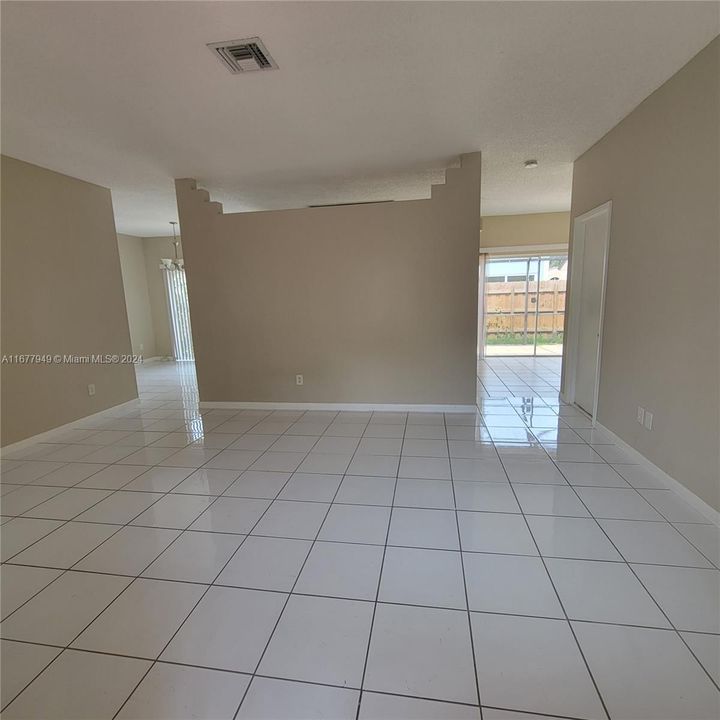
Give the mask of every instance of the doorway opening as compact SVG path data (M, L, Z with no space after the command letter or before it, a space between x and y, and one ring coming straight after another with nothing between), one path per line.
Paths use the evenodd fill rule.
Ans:
M606 281L609 251L612 203L608 202L576 218L573 224L573 250L571 274L572 295L568 325L568 349L564 391L564 396L567 401L575 404L596 420L600 382L600 371Z
M563 335L567 281L568 253L542 255L489 256L484 263L483 293L484 297L484 316L483 341L484 357L511 356L517 357L540 356L561 357L563 353Z
M188 297L185 272L183 268L172 264L163 267L165 285L168 309L173 346L173 353L175 361L185 361L190 362L194 361Z

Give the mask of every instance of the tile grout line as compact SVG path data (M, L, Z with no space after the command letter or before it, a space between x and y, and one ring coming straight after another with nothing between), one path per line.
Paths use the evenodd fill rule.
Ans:
M145 579L168 583L245 590L286 595L287 591L223 583L176 579L143 574L136 576L117 573L78 569L71 572L94 575L123 578L130 580ZM585 618L570 618L570 622L579 622L587 624L655 630L677 633L673 627L617 622L602 620L592 620ZM523 613L519 612L505 612L497 610L474 610L470 612L477 614L532 618L555 620L562 619L555 616ZM458 607L441 606L390 600L385 600L378 603L402 607L409 607L446 610L464 612L466 608ZM374 601L368 599L306 592L294 592L293 595L304 597L312 597L343 600L351 600L355 602L369 603ZM56 647L66 647L36 640L27 640L20 638L3 638L15 642ZM538 555L509 555L470 551L462 551L468 554L487 555L498 555L502 557L521 557L538 559ZM412 546L387 546L415 550L427 550L452 553L457 553L457 550L444 550ZM720 638L720 633L703 630L682 630L683 633L706 635ZM379 545L353 544L365 547L382 547ZM324 541L334 544L348 544L341 541ZM236 535L245 539L249 537L267 537L258 535L246 536ZM124 654L97 651L106 654L114 654L122 656ZM593 562L603 563L612 561L598 560ZM44 566L19 566L35 568ZM274 538L294 540L297 538ZM559 558L564 559L576 560L576 558ZM616 565L625 564L616 561ZM581 559L580 562L588 562ZM145 573L146 567L141 573Z
M621 558L628 569L633 575L669 624L671 628L715 687L720 691L720 685L705 667L689 644L674 624L669 616L662 607L659 602L649 590L626 557L620 550L602 525L584 501L573 485L570 485L578 499L588 511L592 519L603 534ZM676 533L684 539L684 537L677 529L673 527ZM551 459L560 473L562 472L557 464ZM673 526L665 517L665 524ZM634 488L633 488L638 495L643 496ZM710 562L707 557L700 553L704 558ZM715 569L711 562L711 566L710 570ZM662 513L657 512L664 518ZM691 568L694 569L703 569L701 568Z
M39 505L61 495L66 490L73 489L87 489L110 490L109 494L94 504L83 510L73 517L65 521L61 525L16 553L12 556L3 562L3 564L10 561L10 560L31 547L48 535L73 521L78 517L114 495L124 489L128 485L157 467L172 467L170 466L160 466L159 464L148 466L137 466L140 467L146 467L146 469L136 477L132 478L119 487L114 489L110 488L79 488L78 485L111 466L123 466L123 463L115 462L107 465L86 478L84 478L74 485L66 488L62 491L40 503L30 508L21 515L12 518L25 517L29 519L49 519L47 518L34 518L25 514ZM134 520L167 496L175 493L172 492L176 487L197 471L203 468L202 466L193 469L187 476L176 483L169 490L158 493L162 495L146 508L141 511L124 523L121 524L118 530L107 538L68 568L65 571L72 569L76 564L80 562L89 554L100 547L124 527L129 526ZM177 528L159 528L159 526L138 526L133 527L158 527L158 529L179 529ZM114 523L92 523L92 521L77 521L95 524L107 524L114 525ZM139 492L154 493L157 491L124 491L127 492ZM217 495L211 505L221 496ZM237 480L244 471L239 471ZM205 513L206 508L199 514ZM250 427L253 427L259 423L256 423ZM171 468L175 470L181 468Z
M273 638L292 596L299 579L312 552L333 505L335 499L345 477L344 473L341 480L340 480L321 522L319 523L317 531L313 540L298 571L294 581L290 589L287 594L284 604L280 611L256 664L250 681L247 686L233 715L233 720L236 720L242 706L252 686L263 659ZM350 466L359 446L359 442L348 465ZM340 413L335 413L335 418Z
M550 573L545 559L542 554L521 506L515 490L510 482L511 489L516 501L520 507L525 526L530 536L545 570L546 575L551 585L562 610L566 624L572 635L579 653L581 657L608 720L612 720L604 699L584 653L568 615L564 604L558 592L554 581ZM501 456L500 461L507 476L507 474L504 463Z
M120 487L122 488L118 488L107 496L96 503L85 510L82 511L79 515L67 520L55 529L59 529L65 525L70 522L76 521L76 519L77 517L101 502L108 498L116 492L120 491L124 486ZM667 520L667 519L664 514L658 511L660 515L663 519L662 521L655 521L658 522L665 522L668 524L673 525L673 527L680 537L684 537L682 538L687 541L686 542L693 547L704 557L704 555L701 551L697 549L693 543L682 535L678 529L674 527L673 523ZM218 424L224 424L224 422L228 422L231 421L231 418L238 418L242 416L242 413L236 413L231 416L225 419L223 419L223 422ZM162 497L165 497L172 494L175 495L185 495L185 493L173 493L172 491L177 485L170 490L169 490L162 494ZM70 488L66 488L50 498L38 504L42 504L48 500L49 500L62 494L66 490L76 486L79 483L76 483L75 486L70 486ZM66 465L75 463L76 462L81 462L77 460L71 460L69 461L63 461L61 465L61 468L57 468L60 469L66 466ZM182 528L178 534L176 540L185 533L190 531L189 530L189 525L188 527ZM585 504L579 496L579 495L575 489L575 485L574 485L570 483L566 483L572 487L574 492L574 493L579 499L581 503L585 506ZM215 496L215 500L213 500L213 503L222 496L227 497L236 497L234 496L225 496L225 492L226 492L228 488L227 488L219 495ZM267 413L259 419L256 423L256 424L260 422L264 419L268 418L272 415L271 411L270 413ZM509 403L509 407L512 407L514 412L519 415L520 414L518 409L516 405L510 404ZM680 634L678 630L671 624L672 628L672 630L668 630L667 628L661 628L664 630L669 631L673 631L677 634ZM155 467L174 467L172 466L163 466L159 464L157 464L149 467L145 472ZM386 536L386 541L384 546L383 557L383 563L384 561L385 553L388 545L387 540L387 534ZM131 465L128 463L120 463L116 461L117 462L108 464L108 466L111 465ZM190 472L191 475L195 472L200 469L202 469L202 465L201 467L193 467L191 473ZM124 525L120 526L120 528L130 526L130 524L134 518L125 523ZM620 554L623 563L630 567L630 563L627 562L624 557ZM112 533L114 534L110 536L96 547L99 547L105 542L115 535L117 533ZM605 623L599 622L596 624L612 624L621 626L625 626L623 624L617 623ZM399 468L398 469L398 473L396 473L395 484L395 488L398 488L397 487ZM342 476L341 482L339 486L338 484L338 490L342 482L347 475L346 471ZM138 432L150 432L150 430L141 430L143 431L133 430L135 431L130 431L131 433ZM169 549L170 546L169 546L163 550L158 556L159 557L163 555L165 551ZM154 558L149 564L142 572L146 572L144 571L158 558ZM642 582L640 581L643 586L648 593L656 603L657 605L657 601L655 601L654 597L649 593ZM249 535L249 532L248 534L244 536L241 542L241 546ZM599 526L599 523L597 523L597 518L591 513L590 512L590 517L592 517ZM557 466L557 464L555 460L552 456L550 456L550 460ZM242 476L242 474L246 471L240 471L240 473L234 482ZM344 503L335 503L333 497L333 500L330 505L331 508L332 505L335 504L341 505ZM500 462L504 469L504 463L501 454L500 458ZM391 507L391 512L392 514L392 509L394 506L394 498L395 492L394 490L393 497L393 503ZM323 542L319 540L318 539L316 535L316 540L312 542L314 547L315 542ZM611 465L611 463L610 463L603 458L603 462L607 465ZM270 505L266 509L266 512L269 507L276 498L277 500L277 494L276 497L270 501ZM401 454L400 454L398 462L401 462L402 458L402 448L401 450ZM581 438L584 442L591 447L593 446L588 442L583 440L585 438ZM638 492L638 489L633 486L631 486L632 488L636 490L636 492L642 496L642 494ZM42 537L46 537L53 532L55 530L51 530L51 531ZM168 406L177 401L167 401ZM35 542L39 542L40 538L32 543L27 547L31 547ZM78 563L82 561L83 558L87 556L87 554L81 558L77 561ZM568 431L569 430L574 432L575 429L571 427L568 427ZM183 447L185 448L180 448L177 450L178 452L187 448L187 446ZM406 416L405 426L407 429L408 422L407 418ZM260 456L265 452L272 451L268 447ZM67 572L73 568L75 566L71 566L71 568L68 568L64 571ZM455 508L456 518L456 523L457 521L457 505ZM156 659L157 660L153 661L153 665L157 662L164 662ZM298 578L296 578L296 584L299 577L301 571L302 573L302 567L301 570L298 574ZM295 593L297 595L302 595L300 596L307 595L306 594L302 593ZM512 483L509 483L513 491L514 493L514 488ZM103 432L103 429L96 429L97 432ZM451 459L448 452L448 462L451 462ZM469 609L469 604L467 607L468 617L470 612ZM645 564L654 565L653 563L637 563L640 564ZM311 452L312 448L306 453L305 457L306 456ZM84 444L82 443L64 443L67 444ZM651 507L655 507L650 502L646 500L650 505ZM16 555L23 551L28 548L23 548L23 550L19 551ZM584 621L581 620L577 622L594 622L592 621ZM167 431L166 434L168 434L176 431ZM615 546L613 542L608 538L608 541L609 539L614 548ZM223 450L221 449L218 453L214 453L213 457ZM154 502L158 502L158 501L163 498L160 497ZM543 564L544 562L544 556L540 555L541 559L543 559ZM90 552L90 553L95 551L94 550L98 548L93 548ZM241 437L246 434L248 433L246 432L247 433L243 433L239 436ZM235 438L237 439L229 444L233 444L239 438ZM47 460L47 462L58 462L51 460ZM188 493L188 495L197 495L194 493ZM527 513L521 512L521 513L524 517ZM238 551L240 546L238 546L239 547L235 550L235 554ZM7 563L13 565L19 565L16 563ZM446 442L448 442L447 433L446 431ZM39 460L36 462L46 462L43 460ZM145 510L141 511L138 515L142 514L147 508ZM390 522L388 524L388 533L389 535L389 530ZM569 620L566 613L566 618L568 622L570 622ZM34 679L26 686L27 687L32 683ZM51 471L45 475L50 474L55 471ZM140 576L139 575L134 578L136 579L140 578ZM34 480L33 483L29 483L26 485L30 485L34 484ZM309 555L309 552L307 557L306 555L306 559L305 562L307 562L307 559ZM645 627L643 626L630 626L633 627ZM697 659L692 651L691 652L695 658L697 661ZM31 462L33 460L28 459L27 462ZM209 507L202 511L204 512L211 506L207 506ZM190 615L194 611L194 607L192 611L191 609ZM40 479L45 476L40 476L40 477L36 479ZM283 486L287 485L288 479ZM78 522L90 522L88 521L77 521ZM139 526L132 526L135 527L143 527L145 526L141 526L137 525ZM321 683L309 683L312 684L323 684ZM532 390L532 388L531 384L527 386L531 388ZM325 436L324 432L321 437L325 437ZM292 681L295 682L305 682L303 681ZM445 422L445 426L447 429L447 423ZM317 440L314 446L313 444L313 448L317 444ZM293 473L290 473L290 477L292 477ZM75 572L85 572L79 570ZM257 676L262 677L262 675L258 674L257 675ZM706 523L697 523L703 525ZM184 482L184 480L181 480L180 483ZM542 401L542 396L539 396L540 398ZM543 450L547 450L546 449L543 446ZM19 460L19 462L23 462L23 460ZM454 484L453 486L453 494L454 492ZM601 526L601 531L602 529L604 533L604 530ZM174 539L172 544L171 542L171 546L175 541ZM215 585L214 581L211 585ZM142 446L145 447L149 447L147 444L146 446ZM18 486L23 488L23 485ZM106 574L104 573L96 573L99 574ZM19 642L26 642L24 641L16 641ZM154 444L152 443L149 445L151 446ZM354 452L357 452L357 447L356 445L356 451ZM373 621L374 619L374 612L373 614ZM227 446L226 448L222 448L224 449L228 449ZM544 403L543 401L543 405L547 405ZM445 417L445 421L448 420ZM562 417L558 419L562 420ZM232 433L228 433L229 436ZM9 485L13 483L7 483ZM337 494L337 490L335 494L336 496ZM193 521L192 520L190 524L192 524ZM112 604L113 601L112 600L110 604ZM52 664L52 663L54 660L50 663L48 664ZM164 404L166 403L162 403L161 406ZM204 496L207 497L212 497L210 496ZM527 519L526 521L525 520L527 526ZM201 531L195 531L198 532L203 532ZM353 453L353 457L354 455L356 453ZM78 482L83 482L82 480ZM202 496L203 495L197 494L198 495ZM328 509L328 513L329 511L330 507ZM327 518L327 512L326 514L325 518L326 516ZM459 524L458 526L458 531L459 529ZM529 530L529 525L528 527L528 532ZM303 563L303 567L304 565L306 563ZM546 573L547 571L547 566L546 568ZM463 572L463 577L464 575L464 570ZM378 591L379 589L379 584L378 586ZM377 602L377 597L376 599L376 604ZM268 641L268 645L269 643L271 641ZM474 656L474 651L473 653L473 658ZM366 663L367 661L367 656L366 658ZM129 411L132 412L136 412L134 411ZM322 474L326 474L324 473L319 473ZM338 474L336 473L331 473L334 474ZM349 504L352 505L356 505L354 504ZM503 554L501 553L496 553L499 554ZM202 583L197 583L200 584L204 584ZM221 587L225 587L223 586L218 586ZM328 596L323 596L326 597L330 597ZM690 632L694 632L692 631L687 631ZM513 394L512 392L509 394ZM337 414L336 412L336 416L337 418ZM367 429L367 425L366 423L366 427ZM154 431L152 432L156 432L158 431ZM451 478L452 480L452 476L451 474ZM142 491L138 491L136 492L140 492ZM34 506L32 507L36 507L38 506ZM549 517L553 517L555 516L551 516ZM104 523L100 523L98 524L102 524ZM176 529L178 528L174 528L172 529ZM683 567L685 566L681 566L679 567ZM63 574L65 573L61 573L61 575ZM50 584L52 584L53 580ZM309 594L307 594L311 596L313 596ZM92 624L93 620L90 624ZM84 632L84 630L80 632ZM35 643L31 643L29 644L33 644ZM266 648L267 650L267 646L266 644ZM369 646L368 644L368 648L369 650ZM387 694L391 694L393 693L389 693ZM209 462L210 460L206 461ZM131 481L128 482L132 482L132 479ZM607 536L606 532L605 535ZM132 584L132 580L131 583L129 584ZM660 610L662 611L661 607ZM178 430L179 432L179 427ZM215 449L217 448L212 448ZM98 472L100 471L95 471ZM9 491L12 492L14 491ZM532 532L531 535L532 537ZM362 544L364 543L359 543ZM462 558L462 553L461 556ZM14 557L16 556L11 556ZM91 571L86 571L89 572ZM216 578L217 580L217 575ZM552 583L552 578L551 581ZM202 600L202 595L201 598ZM187 616L186 619L187 621ZM277 627L277 622L276 625ZM707 633L702 633L705 634ZM272 638L272 633L271 636ZM99 653L102 654L104 653ZM477 679L477 674L476 677ZM362 688L361 691L362 693Z
M470 608L469 595L467 587L467 579L465 571L465 564L463 554L463 547L458 512L454 478L452 468L452 462L450 456L449 440L447 436L447 417L443 414L443 421L445 429L446 441L446 445L448 453L448 467L453 499L453 509L458 542L459 557L463 582L463 587L466 609L466 614L468 631L473 664L476 694L478 701L480 720L484 718L480 688L480 682L477 665L477 661Z
M270 501L267 507L261 514L237 547L220 569L213 579L213 582L206 586L203 592L179 625L155 657L150 661L150 665L137 683L114 714L112 719L114 720L121 711L156 664L163 653L168 647L200 604L205 597L214 586L214 581L219 577L230 562L243 545L254 529L269 510L274 501ZM143 572L155 561L155 559L144 568ZM212 506L209 506L206 510L202 512L197 516L198 518ZM290 478L289 477L285 484L286 485Z
M402 439L400 445L400 449L393 487L393 492L381 560L370 626L367 640L367 644L360 684L360 690L358 696L355 716L355 720L359 720L360 713L364 690L365 681L369 659L375 620L379 598L380 590L392 520L401 462L402 462L402 452L406 437L409 417L409 413L406 413Z
M39 505L34 506L18 516L9 516L13 519L23 518L26 519L49 520L61 521L62 524L45 535L39 538L20 550L16 553L2 562L3 564L11 561L14 557L28 549L55 531L60 529L71 522L83 522L89 524L118 525L120 526L118 531L130 523L166 496L171 493L171 490L163 493L158 493L161 495L146 508L142 510L125 523L104 523L96 521L80 521L75 520L82 515L116 494L121 491L128 492L122 489L157 466L150 466L141 474L129 480L121 486L115 489L109 488L80 488L78 485L115 464L111 463L75 484L75 485L67 487L61 492L44 501L40 504L54 499L66 491L71 489L108 491L107 495L88 507L82 510L74 516L68 519L60 518L50 518L29 516L25 514ZM114 533L89 552L91 552L99 547L117 533ZM188 478L185 478L172 487L174 488L183 481ZM157 491L141 491L150 494ZM80 562L85 556L76 561Z
M128 577L135 576L117 572L103 571L94 571L72 567L66 568L48 565L13 562L7 561L3 565L54 570L71 570L77 572ZM248 534L226 531L195 530L188 528L184 530L176 527L165 527L138 525L131 525L132 528L154 529L176 531L183 533L212 534L229 535L242 538ZM554 560L571 560L590 563L611 563L617 565L631 564L622 559L618 560L598 558L588 558L573 556L553 555L545 553L543 557ZM522 557L537 558L537 554L503 552L484 550L463 550L467 555L486 555L506 557ZM632 565L688 569L714 572L714 568L641 562L633 562ZM366 547L384 547L379 543L370 543L342 540L326 540L318 537L317 543L356 545ZM414 545L410 546L391 543L387 547L407 549L433 550L439 552L458 552L454 549ZM252 537L287 540L301 539L296 537L277 535L266 535L255 533ZM349 505L346 507L391 507L389 506ZM707 634L720 634L707 631L682 630L682 632L701 632ZM483 514L485 511L472 511L459 509L460 512ZM413 507L400 509L421 510L435 510L431 508L421 508ZM194 581L173 580L177 582L189 582L193 584L208 584ZM592 517L570 518L571 519L592 520ZM511 513L494 512L489 514L506 515ZM439 508L437 510L452 511L452 508ZM533 517L556 517L554 516L529 516ZM249 498L262 500L268 498ZM121 529L126 526L117 526ZM512 514L519 517L518 513Z
M37 595L42 591L57 581L66 574L70 572L83 572L89 574L97 574L101 575L106 574L111 575L114 577L119 577L130 578L130 582L112 599L110 600L108 604L104 606L102 610L90 620L90 622L81 629L79 633L72 638L65 646L62 646L61 652L54 658L50 662L43 670L46 669L54 662L67 650L78 650L69 646L82 635L100 616L122 595L129 589L142 574L157 558L155 558L152 560L142 569L140 574L133 576L116 575L108 573L102 573L90 571L75 571L74 568L77 564L81 562L92 553L103 545L107 542L113 537L121 532L124 528L128 527L132 527L129 523L133 521L131 520L124 525L119 526L117 530L109 536L98 545L90 550L90 551L80 558L72 565L65 569L63 569L60 575L39 591L25 601L22 605L17 608L5 618L3 618L3 622L16 612L23 606ZM33 682L35 678L29 683L6 704L3 709L6 707L20 695ZM181 529L177 536L170 544L171 545L182 535L183 531ZM165 493L161 498L157 498L157 500L152 503L150 507L156 503L169 493ZM145 512L148 508L144 510L140 511L136 517ZM111 495L119 491L119 489L112 492ZM65 523L62 527L72 521L70 520ZM162 554L169 546L168 546L159 554ZM177 528L172 528L173 530L177 530ZM110 495L106 496L110 498ZM210 505L214 504L214 500L212 504ZM148 672L150 669L148 667Z
M76 566L91 554L97 550L111 539L120 533L125 527L146 527L154 529L180 530L178 536L169 544L171 545L181 536L184 531L183 529L175 528L160 528L156 526L135 526L130 524L141 515L167 496L171 494L172 489L163 493L162 493L162 494L147 507L140 511L123 524L117 524L117 528L117 529L101 542L86 553L67 568L47 568L61 570L60 574L49 583L25 600L24 602L5 617L1 618L3 622L12 616L16 612L29 602L41 592L48 587L58 581L58 580L69 572L74 571ZM16 553L6 560L1 563L19 566L23 566L22 564L12 563L11 560L18 555L27 550L54 532L68 525L81 515L90 510L122 490L122 488L147 472L153 469L151 466L148 470L136 477L130 480L122 486L111 491L106 496L87 508L83 509L80 513L69 519L62 522L62 524L48 533ZM116 524L110 523L93 523L86 521L79 521L88 524L106 525L114 527ZM174 485L173 488L182 482L188 478L185 478ZM210 505L209 507L215 503L218 498L216 497ZM144 568L142 572L144 572L154 560ZM93 475L105 469L105 468L97 471ZM71 489L76 486L72 486L65 489ZM26 566L29 567L43 567L41 566ZM84 482L86 478L78 482ZM60 493L52 498L56 497L63 493ZM124 590L119 593L123 594ZM97 615L93 620L97 619ZM47 519L45 518L37 518L40 519ZM160 554L165 551L164 549ZM133 583L131 582L128 586ZM135 576L136 578L140 576Z
M131 479L126 485L122 486L119 488L110 493L107 497L102 499L89 508L80 512L75 518L72 518L69 520L64 521L62 525L57 528L58 530L64 525L68 524L69 522L76 521L76 517L79 517L80 514L81 516L85 512L106 499L107 499L117 492L119 492L122 488L122 487L126 487L130 482L134 482ZM180 494L178 493L173 493L172 491L177 485L183 483L186 478L184 479L179 481L172 489L167 491L164 493L162 493L163 497L172 494ZM135 517L136 518L132 518L123 525L120 529L131 524L133 519L137 518L137 517L145 512L145 510L141 510ZM174 530L180 530L181 534L189 531L188 528L179 528L173 527L171 528L167 528L165 529ZM144 527L162 529L160 526L151 526L135 525L131 525L133 527ZM91 551L89 552L93 552L96 548L97 549L106 542L112 537L113 537L115 533L112 533L114 534L110 536L99 545ZM11 561L13 556L6 561L4 561L10 564L20 565L18 564L20 563L12 563ZM653 563L637 563L640 564L647 564L664 566L663 564ZM216 501L219 497L224 496L224 493L230 488L227 488L221 495L215 496ZM160 497L146 509L146 510L160 500L164 498ZM240 474L236 480L240 478L245 471L240 471ZM654 521L647 521L650 522L668 522L667 520L661 521L656 521L652 520ZM195 494L191 494L194 496L204 496L206 495ZM79 559L76 564L80 562L86 556L82 556L84 557ZM69 566L71 567L66 569L67 570L74 569L74 566ZM29 548L24 548L23 550L19 551L16 555L23 551ZM92 524L102 524L104 523L92 522ZM692 566L675 566L678 567L694 567ZM77 521L80 522L86 522L90 523L92 521ZM241 498L241 496L227 496L230 497L236 497ZM579 498L581 503L585 505L581 498ZM135 492L146 492L144 491L132 491ZM490 512L488 511L476 511L479 512ZM301 501L303 502L314 502L312 501ZM594 518L591 513L590 516L597 520L597 518ZM41 538L34 542L40 542L38 541L43 538ZM288 502L292 502L294 500L288 500ZM36 543L31 543L30 547ZM623 558L622 562L626 562L624 558ZM44 588L40 588L42 589L37 592L39 593ZM175 539L179 539L180 535ZM32 597L27 599L29 600L33 598ZM137 477L142 477L142 474L139 476ZM276 498L274 498L270 500L272 501ZM51 583L55 581L50 581L52 582L48 584L53 584ZM535 515L531 513L532 517L533 516ZM47 535L46 535L42 537L47 537ZM55 532L53 531L55 530L51 531L49 532ZM44 518L39 518L42 519L46 519ZM676 567L674 566L669 566L672 567ZM307 452L311 452L311 450ZM52 497L56 497L58 496L54 496ZM256 498L252 498L250 499L254 499ZM200 532L202 531L198 531L196 532ZM173 544L175 541L174 539ZM202 511L205 512L205 510ZM151 469L153 468L148 468ZM200 469L202 468L197 468ZM146 471L147 472L150 470ZM192 472L191 475L193 474ZM149 492L151 491L146 491ZM552 517L554 516L549 516ZM51 568L54 569L56 568ZM62 572L61 575L63 574ZM8 617L10 616L9 614Z
M6 616L2 618L2 622L4 622L44 590L69 572L73 570L76 565L81 562L89 555L122 531L126 527L136 518L163 498L159 497L147 508L141 511L126 523L122 525L118 525L116 530L86 553L72 564L66 568L49 568L47 569L61 570L60 574L46 585L28 598L19 606ZM70 524L77 517L110 497L121 490L116 489L100 500L82 511L72 518L61 522L63 523L45 535L39 538L6 560L2 561L2 565L7 564L15 566L38 567L42 566L23 565L18 563L12 563L11 560L35 545L53 533ZM91 524L107 525L115 528L115 524L95 523Z
M32 597L27 599L20 607L16 608L13 612L8 615L8 618L13 614L34 597L47 587L57 581L61 577L71 571L73 567L86 558L86 557L97 549L111 538L118 534L124 527L128 527L130 522L132 522L132 519L126 523L125 524L118 527L118 529L102 542L97 546L93 548L87 553L77 560L73 565L68 568L64 569L60 574L60 575L39 591L32 596ZM73 637L70 641L58 655L51 661L48 664L45 669L55 662L65 651L66 650L70 649L70 645L93 623L98 619L100 615L104 613L115 601L116 600L122 595L123 595L126 590L138 579L139 575L138 575L128 583L128 585L116 596L96 615L95 615L89 623L83 627L83 628L77 635ZM131 479L124 485L110 493L111 494L107 496L98 502L102 502L102 500L106 499L115 493L120 491L122 487L124 487L135 479ZM34 682L34 679L27 685L16 695L14 697L10 702L14 701L19 695L27 689L32 682ZM169 491L165 493L163 493L162 497L158 498L157 499L154 503L152 503L150 507L161 500L162 498L167 496L171 492ZM153 666L154 662L153 661L147 671L143 676L140 681L141 682ZM199 599L198 602L199 603L208 591L211 586L207 586L209 587L203 593ZM141 573L145 571L152 563L156 559L155 557L141 572ZM137 514L133 519L135 519L145 512L145 511L150 508L146 508L146 509ZM197 606L197 602L196 604L191 610L187 617L186 615L185 621L187 618ZM153 466L149 468L144 472L148 472L151 469L157 466ZM265 512L268 510L272 503L272 500L268 505L268 507ZM62 527L70 522L70 520L68 521L59 527ZM128 696L123 704L123 706L124 706L130 696ZM247 537L247 535L243 540L240 545L241 545L242 545ZM216 502L218 498L216 497L214 502L210 504L212 505ZM259 522L262 517L265 513L263 513L257 522ZM121 708L117 710L118 714L122 708L122 705ZM195 521L193 520L192 520L188 525L193 523ZM178 628L178 630L173 634L173 638L174 636L180 628ZM182 533L182 531L181 531L178 536L179 538ZM81 514L86 511L84 510L78 514ZM232 558L232 555L231 557L228 561L228 564ZM172 636L171 638L168 642L168 645L171 640L172 640ZM184 479L180 481L178 482L183 482L184 480ZM178 483L172 487L176 487ZM51 531L52 532L47 534L50 535L51 533L55 531ZM29 547L36 543L32 543ZM7 618L3 618L4 622ZM184 620L180 627L184 624ZM220 572L224 569L224 565L223 567ZM204 511L199 514L202 515ZM165 648L161 651L161 653L163 652ZM132 692L135 692L133 691L137 688L134 688ZM21 551L20 552L24 552L24 549ZM5 707L10 703L8 702ZM146 473L140 473L142 474L140 475L144 474ZM55 528L57 529L55 530L59 529L61 528ZM240 546L237 548L239 549ZM47 537L47 535L46 536L43 537ZM82 482L84 481L79 481ZM93 507L95 506L90 506Z
M477 705L460 701L446 699L440 700L434 697L399 693L388 691L373 690L369 693L407 699L414 699L476 709ZM272 675L256 673L254 677L304 685L324 687L342 690L360 691L360 687L333 684L324 682L293 679ZM250 673L211 666L195 665L178 661L166 660L157 660L156 664L204 670L238 676L253 677ZM493 706L482 706L487 709L495 709L525 714L535 715L561 720L585 720L580 717L560 715L548 715L541 712L520 710L512 708L504 708ZM95 650L94 649L71 649L74 652L150 662L146 657L126 655ZM40 646L56 649L63 649L58 646L41 644ZM9 640L6 642L13 642L24 643L24 641Z
M183 483L199 470L227 472L236 472L236 469L220 469L200 467L178 483L169 491L128 489L124 486L115 490L108 490L108 495L82 510L71 518L52 517L45 515L2 515L7 521L20 519L116 525L122 523L100 520L79 520L81 515L108 499L117 492L152 495L156 494L174 497L210 497L214 498L223 497L241 499L272 499L253 495L231 495L226 493L230 486L219 493L178 491L174 488ZM694 547L714 569L718 569L714 562L710 559L679 531L673 526L678 523L664 519L646 518L624 518L613 516L564 513L529 512L525 510L526 515L533 517L550 517L584 519L593 517L599 520L661 525L672 525L681 538ZM620 490L626 490L626 488L574 484L570 483L541 483L510 481L515 486L533 487L578 488ZM329 473L324 472L295 471L287 474L314 475L332 477L348 475L350 477L364 477L340 472ZM499 484L506 485L506 481L456 480L456 482L490 486ZM287 502L295 502L325 504L326 500L291 498L281 498ZM375 507L391 507L381 503L362 503L341 501L336 503L340 505L359 505ZM465 512L480 512L490 514L520 514L520 512L466 509ZM422 460L433 460L448 459L447 456L403 456L403 458ZM448 509L442 506L396 505L395 507L407 508ZM239 476L232 481L232 485L247 472L271 473L276 471L249 470L239 471ZM438 482L450 482L446 479L438 478L407 477L400 479L431 480ZM498 458L461 458L450 455L449 460L495 460ZM715 527L712 523L688 522L684 524L700 527ZM396 455L377 455L362 456L377 458L401 458ZM100 488L79 488L71 486L64 489L101 490ZM159 466L149 469L180 469ZM532 466L535 461L518 461ZM643 563L647 564L668 565L668 563ZM375 477L393 478L388 475ZM43 502L47 502L59 496L55 496ZM139 479L141 475L128 482Z
M113 716L113 720L114 720L133 695L142 682L159 660L164 651L166 650L199 605L214 585L215 581L219 578L222 573L245 543L247 538L251 536L252 532L257 526L272 506L275 500L271 500L265 509L244 537L234 552L230 556L218 572L213 579L212 583L207 586L189 612L157 655L152 661L146 672L143 675ZM289 477L278 492L278 496L289 482L292 477L292 472ZM213 503L196 517L188 526L193 523L201 516L212 506ZM289 594L278 618L278 623L290 596ZM252 682L252 679L247 687L245 692L243 695L243 700ZM254 427L265 418L262 418L257 422L251 426ZM266 449L258 458L263 456L266 451ZM154 560L142 571L144 572ZM309 550L305 560L306 562L309 555ZM306 458L310 451L304 454ZM331 505L328 505L328 513L329 511ZM240 706L239 704L235 714L236 714ZM317 532L320 533L320 527ZM219 499L219 495L215 502ZM277 622L275 626L277 628ZM242 699L240 703L242 705ZM272 636L271 632L270 639ZM241 473L245 471L241 471ZM312 549L312 545L310 549ZM268 643L269 645L269 638Z

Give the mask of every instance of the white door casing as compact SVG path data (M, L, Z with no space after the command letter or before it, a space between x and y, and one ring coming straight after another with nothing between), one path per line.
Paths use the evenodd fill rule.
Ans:
M565 399L579 406L596 420L600 379L603 322L609 246L612 203L610 201L576 218L573 224L573 240L571 264L571 278L568 302L569 306Z

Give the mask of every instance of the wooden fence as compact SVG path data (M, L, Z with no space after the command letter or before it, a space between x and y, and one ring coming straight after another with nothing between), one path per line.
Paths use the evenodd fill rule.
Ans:
M563 332L566 292L566 280L541 280L538 294L537 283L533 281L527 284L523 281L511 282L491 282L485 284L485 309L486 331L487 335L535 333L537 324L537 332L553 335Z

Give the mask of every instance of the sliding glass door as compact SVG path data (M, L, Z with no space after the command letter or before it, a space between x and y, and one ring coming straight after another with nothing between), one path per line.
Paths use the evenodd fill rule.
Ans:
M489 256L485 262L484 283L485 356L562 356L567 268L567 254L561 255Z
M193 361L194 357L187 290L185 272L183 268L169 267L163 267L168 308L173 345L173 353L175 361Z

